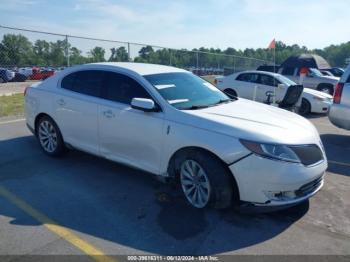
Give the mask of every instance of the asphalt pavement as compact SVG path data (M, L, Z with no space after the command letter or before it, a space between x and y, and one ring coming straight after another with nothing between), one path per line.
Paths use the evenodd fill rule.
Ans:
M301 205L277 212L265 214L245 214L233 210L219 211L211 209L199 210L189 207L178 188L159 182L153 175L77 151L71 151L61 159L54 159L47 156L40 149L35 138L27 129L23 120L12 120L0 123L0 255L70 255L92 253L106 255L156 254L161 255L215 255L219 254L282 255L350 255L350 132L339 129L331 125L326 117L314 116L309 118L318 129L325 147L329 161L329 168L326 175L324 188L314 197ZM14 259L10 256L6 260Z

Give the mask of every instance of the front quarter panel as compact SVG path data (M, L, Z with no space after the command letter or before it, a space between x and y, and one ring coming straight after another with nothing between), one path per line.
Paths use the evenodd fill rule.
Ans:
M215 132L185 124L169 121L165 121L165 129L167 130L164 143L164 151L162 165L161 169L163 173L166 173L169 162L173 154L175 154L180 149L188 147L197 147L205 149L211 152L217 156L228 165L245 156L251 153L246 148L242 146L238 139L233 137L221 134Z

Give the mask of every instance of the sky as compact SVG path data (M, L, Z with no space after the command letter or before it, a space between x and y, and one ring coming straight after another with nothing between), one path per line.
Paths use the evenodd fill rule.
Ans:
M237 49L254 48L266 48L270 41L274 38L288 44L298 44L313 49L350 41L350 29L349 0L230 0L135 0L45 0L0 0L0 25L32 29L59 33L150 44L172 48L187 48L210 47L224 49L228 47L233 47ZM10 32L0 28L0 35ZM28 34L30 39L36 36Z

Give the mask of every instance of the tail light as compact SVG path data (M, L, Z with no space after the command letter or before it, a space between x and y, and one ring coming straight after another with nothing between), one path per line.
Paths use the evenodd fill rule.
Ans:
M336 86L335 93L334 91L333 103L338 104L340 103L341 99L342 92L344 84L345 83L342 83L338 82Z
M24 96L26 96L27 91L30 87L31 86L27 86L24 90Z

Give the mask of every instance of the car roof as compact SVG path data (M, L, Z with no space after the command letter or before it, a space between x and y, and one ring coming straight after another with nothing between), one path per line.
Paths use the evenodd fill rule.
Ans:
M279 75L278 73L275 73L267 71L253 70L248 70L246 71L239 72L236 74L248 73L252 73L265 74L270 75L275 77Z
M114 68L121 68L133 71L141 75L147 75L164 73L183 72L187 72L188 74L188 71L174 67L156 64L141 63L131 62L103 62L101 63L96 63L88 64L85 66L92 65L100 65L105 67Z

